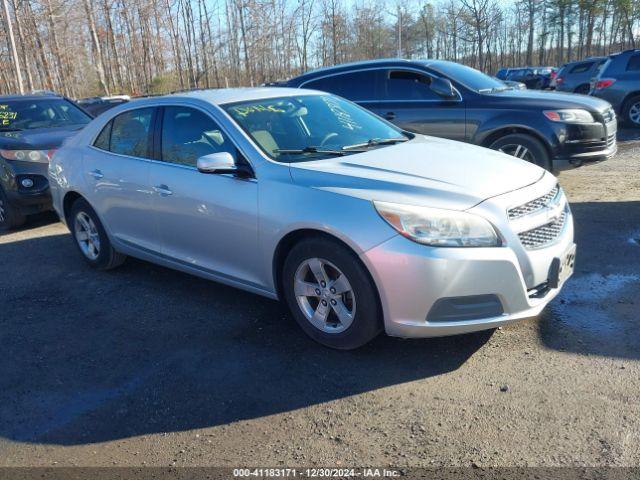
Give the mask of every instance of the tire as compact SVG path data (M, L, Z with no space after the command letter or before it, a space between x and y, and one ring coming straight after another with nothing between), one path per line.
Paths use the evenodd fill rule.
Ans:
M622 114L622 119L626 127L640 128L640 94L631 98L625 102Z
M582 84L574 89L573 93L581 94L586 95L589 93L590 89L590 85L588 84Z
M92 267L101 270L108 270L119 266L125 261L126 256L118 252L113 248L107 235L96 213L85 199L79 198L72 205L68 219L68 224L76 245L87 263Z
M315 238L301 241L292 248L285 261L282 274L282 293L291 313L304 332L314 340L330 348L348 350L363 346L377 336L384 329L378 293L365 267L354 253L338 242L323 238ZM296 284L298 280L306 281L305 288L296 290ZM318 278L324 278L324 286ZM328 313L323 321L323 312ZM313 293L308 296L299 293ZM323 272L317 276L314 272ZM333 286L338 287L332 291Z
M0 232L5 232L22 225L26 222L26 217L17 210L9 201L3 189L0 187Z
M517 157L535 164L547 170L551 171L551 164L548 152L542 143L531 135L518 133L511 134L501 137L492 143L489 148L503 152Z

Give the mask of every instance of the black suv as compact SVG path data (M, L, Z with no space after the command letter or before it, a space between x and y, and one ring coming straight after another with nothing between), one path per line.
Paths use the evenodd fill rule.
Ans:
M23 224L27 215L51 209L51 200L47 173L49 158L56 149L60 147L63 141L90 122L92 118L70 100L54 94L22 95L0 96L0 231Z
M631 127L640 127L640 49L633 49L611 55L600 68L596 78L592 79L592 89L590 93L611 103L618 114L622 122Z
M554 67L527 67L525 68L515 68L508 71L506 75L506 80L524 83L528 89L544 90L550 88L552 82L556 75L557 71Z
M469 142L502 151L532 162L550 170L559 170L609 158L616 153L616 117L609 103L591 97L557 93L513 90L500 81L469 67L448 61L378 60L343 65L316 70L284 82L279 82L271 85L322 90L342 96L359 104L408 131Z

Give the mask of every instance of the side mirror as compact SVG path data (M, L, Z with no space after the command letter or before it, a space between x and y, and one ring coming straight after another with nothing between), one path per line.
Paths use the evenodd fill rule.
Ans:
M235 174L243 177L252 176L247 167L237 165L232 155L227 152L217 152L200 157L197 161L197 168L199 172L206 174Z
M432 80L430 86L431 90L439 96L445 99L452 99L457 98L457 94L450 80L441 77L437 77Z

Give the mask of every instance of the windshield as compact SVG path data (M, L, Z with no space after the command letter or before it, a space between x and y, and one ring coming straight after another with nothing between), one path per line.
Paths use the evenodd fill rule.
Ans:
M384 145L407 140L401 130L389 124L367 111L350 102L331 95L307 95L303 96L273 98L222 105L227 112L270 158L286 163L332 157L337 154L353 154L368 148L380 148Z
M11 131L79 125L84 125L90 122L91 118L80 109L67 100L59 98L49 99L39 99L0 101L0 131Z
M451 79L456 81L468 88L477 92L481 93L505 90L510 88L499 80L483 73L475 69L455 63L450 62L444 63L429 65L429 67L443 74Z

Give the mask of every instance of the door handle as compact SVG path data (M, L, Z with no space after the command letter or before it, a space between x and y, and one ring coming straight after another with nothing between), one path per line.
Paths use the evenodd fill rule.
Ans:
M383 115L383 117L387 120L391 120L395 119L396 116L394 112L388 112Z
M168 196L173 194L173 193L169 188L167 185L161 184L163 185L158 185L153 187L154 191L162 196Z
M95 180L99 180L103 178L104 176L100 170L96 169L87 173L95 179Z

